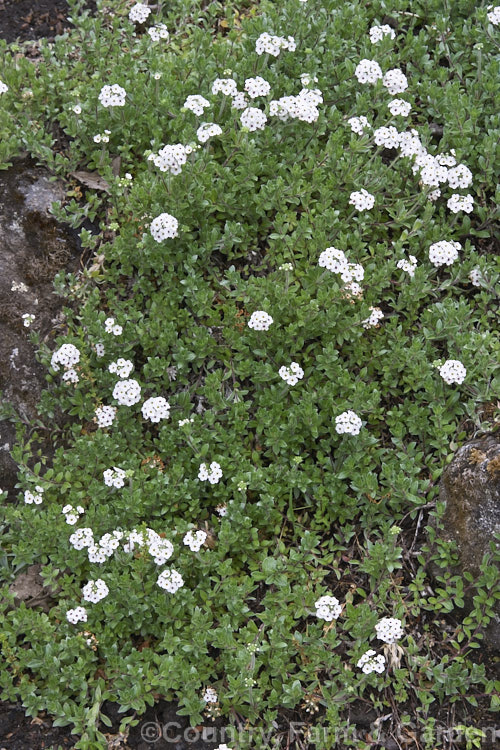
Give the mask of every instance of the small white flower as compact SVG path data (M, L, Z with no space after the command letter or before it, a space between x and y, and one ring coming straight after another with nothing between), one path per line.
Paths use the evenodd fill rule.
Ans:
M203 115L204 109L210 107L210 103L207 99L200 95L189 95L185 101L183 106L197 115Z
M96 603L105 598L109 594L109 589L106 584L102 579L96 579L95 581L91 580L83 587L82 591L83 599L92 603Z
M414 276L417 265L417 260L415 256L409 254L409 260L402 259L397 262L397 268L402 270L408 273L412 277Z
M0 82L0 95L7 92L9 89L9 88L6 84L1 81Z
M293 37L289 36L287 38L271 35L265 32L260 35L256 41L255 50L258 55L264 54L269 54L276 57L280 54L281 49L287 49L293 52L296 48L296 44Z
M249 78L245 80L244 89L249 95L251 99L253 99L259 96L267 96L270 92L271 88L269 83L259 75L254 78Z
M109 107L124 106L125 104L126 91L122 87L117 84L107 85L103 86L98 97L99 100L103 106L107 108Z
M355 208L360 211L365 210L370 210L374 205L375 201L375 197L367 192L364 188L360 191L355 191L350 194L349 204L354 205Z
M117 374L120 378L124 379L128 377L134 368L134 365L132 361L123 358L119 358L119 359L110 363L108 367L108 371L113 374ZM114 329L112 325L110 330Z
M153 397L146 400L143 404L141 409L144 419L149 420L154 423L158 423L162 419L168 419L170 412L170 406L164 397Z
M232 97L236 96L238 92L237 85L235 80L230 78L225 79L217 79L213 82L212 87L212 94L216 95L216 94L220 92L224 94Z
M200 550L205 541L207 537L207 533L202 530L198 530L194 532L190 530L185 535L183 539L183 543L191 549L191 551L196 552Z
M103 405L95 409L95 415L98 427L103 428L111 426L116 416L117 411L116 407Z
M179 420L178 421L178 426L181 427L194 422L194 418L187 418Z
M111 469L105 470L103 473L104 481L107 486L118 488L118 489L123 487L125 483L126 472L122 469L118 467L114 467Z
M172 569L163 571L159 576L157 580L157 584L164 589L170 593L174 593L184 585L184 581L181 575L176 571Z
M209 687L207 688L206 688L201 699L207 703L214 703L214 704L218 702L218 695L215 689Z
M252 329L257 330L267 331L273 323L273 318L268 314L264 311L259 310L252 313L252 314L248 322L248 327Z
M255 107L248 107L241 113L240 120L242 127L246 128L251 132L264 129L265 125L267 121L267 117L263 111Z
M42 503L43 499L44 488L37 485L34 492L26 490L24 494L24 502L27 504L34 504L38 505Z
M169 33L165 24L160 23L152 27L148 28L148 33L150 36L152 41L156 42L162 40L169 40Z
M354 436L359 434L362 426L362 421L354 411L350 410L344 412L335 418L335 427L337 434L342 434L346 433Z
M375 626L378 638L386 643L392 644L401 638L404 634L401 621L396 618L386 618L381 619Z
M66 614L67 619L70 623L75 624L81 621L86 623L87 619L87 612L85 608L80 606L73 609L68 610Z
M334 619L337 619L341 613L342 608L337 598L329 595L320 597L315 603L316 616L320 619L330 622Z
M382 80L384 87L388 89L389 93L393 96L403 92L408 88L408 82L406 77L402 71L398 69L393 69L388 71L387 71Z
M411 104L401 99L393 99L388 103L388 107L390 112L393 116L401 116L406 117L410 114L411 108Z
M123 327L115 323L115 318L110 317L105 320L105 331L114 335L117 336L121 335L123 331Z
M447 200L447 207L454 213L458 213L459 211L463 211L470 214L473 210L473 197L470 193L464 196L459 194L454 194Z
M357 133L355 134L364 135L365 129L372 128L365 116L362 115L358 117L351 117L347 121L351 128L352 132Z
M220 504L216 506L216 510L217 514L221 517L223 517L227 515L227 506L223 504Z
M373 327L379 327L379 322L384 316L384 314L380 308L372 306L369 308L371 312L369 317L361 322L363 327L367 329Z
M82 110L81 106L79 105L74 105L72 109L73 112L78 115L81 114Z
M377 655L374 650L370 649L358 660L357 665L365 674L369 674L373 672L382 673L385 668L385 659L383 655Z
M464 380L466 376L466 369L460 361L456 360L446 360L444 364L439 369L440 375L447 384L461 384Z
M289 367L283 366L279 370L279 374L282 379L286 381L288 385L292 386L297 384L299 380L304 377L304 372L302 368L296 362L292 362Z
M468 276L473 286L479 287L484 281L481 271L477 266L470 271L469 276Z
M459 242L443 240L433 244L429 248L429 260L435 267L439 267L443 265L451 265L458 257L458 251L461 250L461 246Z
M355 70L355 76L360 83L376 83L378 79L382 79L382 71L379 64L375 61L366 59L362 59L358 64Z
M23 323L24 327L30 327L32 323L33 323L35 319L35 315L26 313L22 315Z
M212 123L203 123L197 130L197 137L200 143L204 143L210 138L222 134L222 128L218 124Z
M150 229L151 234L158 243L168 238L174 238L178 236L178 221L171 215L167 213L162 213L151 222Z
M128 15L130 20L135 23L142 24L146 21L149 16L152 10L143 3L136 3L130 10Z
M212 462L208 468L206 463L201 464L199 468L198 478L202 481L209 481L210 484L216 484L219 482L223 475L220 465L216 462Z
M379 42L386 36L390 36L391 40L395 38L395 32L389 25L385 24L381 26L374 26L370 28L369 33L371 43L375 44Z
M487 9L488 10L487 17L489 21L492 25L497 26L500 24L500 6L495 7L490 5Z
M117 382L113 390L113 397L117 400L120 405L124 405L131 406L137 404L141 397L141 388L138 382L133 379L128 380L123 380Z

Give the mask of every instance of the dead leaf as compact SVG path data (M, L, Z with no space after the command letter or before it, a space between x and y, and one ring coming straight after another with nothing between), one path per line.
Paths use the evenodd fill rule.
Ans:
M110 192L110 188L108 182L101 177L98 172L89 172L81 170L70 173L74 178L90 189L101 190L108 193Z

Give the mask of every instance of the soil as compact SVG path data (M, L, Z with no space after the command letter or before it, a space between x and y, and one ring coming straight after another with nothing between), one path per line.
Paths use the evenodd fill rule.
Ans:
M0 37L8 42L36 40L45 37L51 42L56 35L61 35L65 28L72 26L67 22L68 8L66 0L0 0Z

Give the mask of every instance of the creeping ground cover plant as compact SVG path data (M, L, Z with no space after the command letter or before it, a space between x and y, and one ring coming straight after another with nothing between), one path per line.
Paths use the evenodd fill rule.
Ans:
M140 3L102 0L92 16L83 2L70 1L71 30L40 46L34 62L21 45L3 46L0 67L0 157L4 169L21 150L65 180L68 192L52 213L81 232L82 271L57 276L54 289L67 299L63 323L42 340L33 321L29 330L48 378L36 425L20 425L14 456L20 467L17 492L2 495L2 613L0 693L4 700L21 701L29 717L45 711L60 725L71 725L81 750L107 747L108 705L117 704L126 734L158 699L174 701L193 726L216 720L238 731L230 750L269 746L256 729L272 729L275 747L290 747L287 722L304 721L296 747L336 747L369 748L376 740L355 716L373 716L374 728L408 748L459 747L471 728L492 726L500 703L493 656L482 640L500 596L494 539L478 576L456 574L457 549L439 538L439 478L453 454L468 438L499 428L498 334L499 266L495 251L498 124L499 8L475 2L323 0ZM10 588L18 573L39 562L48 602L44 610L18 602Z

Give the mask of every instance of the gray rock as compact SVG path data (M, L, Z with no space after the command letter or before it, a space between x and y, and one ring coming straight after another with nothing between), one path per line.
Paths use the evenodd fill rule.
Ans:
M1 407L8 401L26 424L37 417L37 406L45 381L45 369L36 361L34 348L29 337L30 328L25 327L22 316L26 313L36 316L31 326L45 341L53 337L57 329L61 327L61 310L63 301L54 294L53 281L55 274L77 256L76 236L65 229L50 214L51 204L65 196L62 183L51 181L47 170L29 165L25 161L14 164L9 170L0 173L0 377ZM0 409L0 489L11 490L16 482L17 467L9 454L16 438L14 424L5 417L5 409Z
M445 511L443 520L444 528L440 533L441 538L456 542L459 558L459 570L453 570L454 574L469 571L476 579L481 575L480 568L484 554L490 551L490 542L495 542L497 551L500 546L494 538L494 534L500 532L500 435L491 434L469 442L460 448L442 475L440 486L440 500L445 503ZM484 642L491 648L500 649L500 601L497 601L495 611L496 615L484 633ZM471 607L472 601L470 597L466 599L466 606Z

